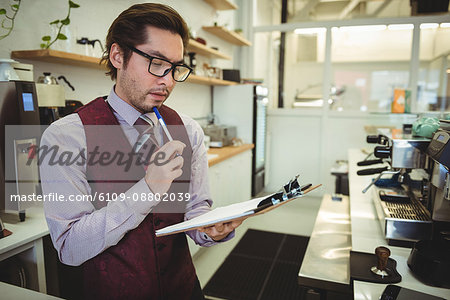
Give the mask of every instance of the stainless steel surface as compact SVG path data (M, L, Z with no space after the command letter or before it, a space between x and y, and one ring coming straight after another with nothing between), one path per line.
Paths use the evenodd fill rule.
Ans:
M434 161L434 165L433 172L431 178L431 195L433 203L433 209L432 216L433 220L437 221L450 222L450 197L449 193L450 185L450 174L446 167L438 162Z
M36 88L38 99L38 103L39 107L65 107L65 92L64 87L60 85L56 85L40 83L36 83Z
M41 83L51 85L58 85L58 83L57 79L48 72L44 72L43 75L39 76L37 82L37 83Z
M341 292L347 292L351 290L349 286L350 280L349 265L351 242L350 207L349 198L346 196L340 196L342 201L333 201L331 195L324 195L308 245L299 273L298 282L302 285Z
M411 135L402 134L401 132L393 132L390 130L383 129L378 131L389 138L390 142L391 150L391 164L390 162L392 168L426 168L427 157L425 151L429 144L431 140L427 138L421 137L414 137Z
M394 168L425 168L427 160L427 157L424 151L429 143L429 140L420 140L415 141L409 140L402 140L394 139L393 141L391 159L391 166Z
M362 193L366 193L368 189L378 181L383 175L390 174L392 175L397 174L401 171L397 170L399 171L391 171L387 170L389 171L384 171L379 174L373 181L371 181L369 185L362 190Z
M352 236L352 250L363 252L372 253L375 248L381 245L387 246L387 242L376 213L374 201L372 193L361 194L361 190L373 179L365 176L359 176L355 173L362 167L357 167L357 162L362 160L367 153L364 152L359 149L349 149L348 153L349 165L349 178ZM410 270L407 264L407 260L412 250L404 247L389 246L391 253L391 257L397 261L397 270L402 276L402 281L397 284L398 285L448 299L450 299L450 289L438 288L427 285L419 281ZM360 281L353 281L354 297L355 300L361 300L378 299L387 285Z
M208 125L204 127L203 128L205 135L206 135L210 136L211 142L221 142L221 146L227 146L232 145L232 140L237 137L236 136L237 134L237 130L236 126L217 125L213 124L212 125Z
M374 193L373 197L378 217L386 238L390 240L414 241L431 239L432 233L432 222L430 214L423 206L423 205L414 199L411 199L411 203L397 203L385 201L382 201L379 196L380 188L373 188Z

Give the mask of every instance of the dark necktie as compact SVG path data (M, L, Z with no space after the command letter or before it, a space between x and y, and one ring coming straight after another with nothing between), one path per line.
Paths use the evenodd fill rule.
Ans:
M144 164L144 168L146 169L149 163L152 154L159 149L159 144L155 137L154 131L155 127L153 121L146 116L145 115L141 115L134 124L134 126L139 133L138 139L133 147L133 152L139 154L139 163Z

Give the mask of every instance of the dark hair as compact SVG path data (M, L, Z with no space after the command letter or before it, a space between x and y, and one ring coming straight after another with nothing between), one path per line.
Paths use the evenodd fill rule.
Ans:
M117 70L110 61L109 53L113 43L117 43L120 47L123 53L123 61L125 67L131 55L131 50L126 46L134 46L145 43L147 39L146 30L147 26L153 26L157 28L167 30L173 33L181 35L185 51L189 40L189 30L183 18L172 8L166 5L154 3L135 4L121 13L114 21L110 27L106 39L106 49L102 56L101 64L106 62L108 71L106 74L110 75L111 79L115 80L117 76Z

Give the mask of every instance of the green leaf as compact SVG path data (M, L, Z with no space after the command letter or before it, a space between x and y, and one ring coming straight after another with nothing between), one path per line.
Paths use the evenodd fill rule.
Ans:
M50 41L51 40L51 36L43 36L42 39L44 41Z
M12 7L11 8L14 10L18 10L19 9L19 5L15 4L10 6Z
M72 8L77 8L81 6L77 4L70 0L69 1L69 7Z
M42 43L41 42L40 47L41 49L45 49L46 48L46 44Z
M62 40L67 40L67 36L63 35L65 34L59 33L57 37L57 39Z
M6 14L6 10L4 9L0 9L0 15Z
M57 24L61 21L59 20L55 20L49 23L50 25Z
M71 19L67 18L63 20L61 20L61 23L64 25L69 25L70 24L70 20Z

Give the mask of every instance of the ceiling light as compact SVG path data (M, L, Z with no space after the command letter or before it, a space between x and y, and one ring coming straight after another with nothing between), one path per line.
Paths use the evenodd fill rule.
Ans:
M363 32L380 31L387 29L386 28L388 27L385 25L367 25L365 26L343 26L339 28L342 31Z
M439 24L435 23L424 23L420 25L420 29L433 29L438 28Z
M319 28L299 28L295 29L294 33L297 34L311 35L325 32L326 30L326 28L321 27Z
M410 30L414 29L414 25L412 24L390 24L392 25L388 25L388 30Z
M450 23L441 23L440 26L442 28L450 28Z

